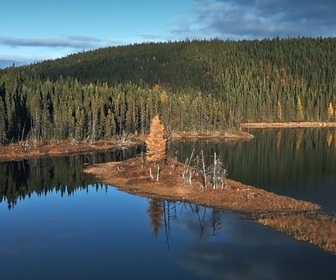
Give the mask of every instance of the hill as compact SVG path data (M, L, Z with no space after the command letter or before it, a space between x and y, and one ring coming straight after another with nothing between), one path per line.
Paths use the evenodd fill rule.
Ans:
M127 46L111 47L70 55L64 58L21 67L11 67L0 72L0 144L28 139L38 141L72 138L77 141L113 138L125 134L146 133L151 119L154 115L159 114L166 127L175 131L211 132L234 128L239 130L241 122L306 121L335 121L336 104L336 60L334 54L336 38L291 38L283 39L276 38L263 40L243 41L200 40L176 42L135 44Z
M26 67L29 72L43 79L57 80L61 76L75 78L84 83L106 82L110 85L129 82L136 83L143 82L151 85L157 82L170 85L174 87L190 87L204 90L209 89L218 91L223 83L231 82L233 75L251 75L257 78L279 79L283 83L288 83L290 77L293 81L318 82L322 77L326 83L335 78L335 59L333 54L336 44L336 38L294 38L282 39L276 38L263 40L243 41L200 40L162 43L147 43L105 48L71 55L64 58L47 61Z

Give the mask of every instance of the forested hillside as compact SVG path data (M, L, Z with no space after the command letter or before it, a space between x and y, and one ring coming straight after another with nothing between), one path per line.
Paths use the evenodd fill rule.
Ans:
M166 128L176 131L213 131L239 127L240 122L259 121L335 121L336 99L336 59L334 53L336 46L336 38L296 38L280 39L276 38L253 41L223 41L219 40L137 44L133 45L107 48L71 55L64 58L21 67L11 67L0 72L0 143L4 144L28 139L40 142L46 140L59 140L70 138L76 141L105 139L127 134L147 133L151 119L155 114L159 114Z

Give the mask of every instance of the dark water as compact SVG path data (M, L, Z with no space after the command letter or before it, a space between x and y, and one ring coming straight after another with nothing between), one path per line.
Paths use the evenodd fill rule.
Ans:
M97 183L93 178L82 173L83 166L97 162L116 160L135 155L140 151L128 150L116 152L92 154L4 163L0 164L0 257L1 279L336 279L336 257L309 244L295 241L285 235L241 218L236 214L220 210L201 207L197 205L146 199L120 192L112 187ZM177 143L180 158L188 157L193 147L205 150L209 162L214 152L220 155L232 178L270 190L319 203L329 212L336 212L336 173L336 137L329 145L327 140L328 130L283 131L280 141L278 131L255 131L256 137L253 141L241 143L201 142ZM299 146L298 133L303 135Z
M287 195L299 199L311 201L322 206L324 211L331 213L336 213L336 129L311 129L255 130L249 131L256 136L254 140L246 142L231 142L227 143L210 141L177 143L176 146L180 153L181 158L190 157L193 148L196 155L202 148L207 156L206 158L209 162L213 161L213 155L215 151L226 167L230 178L283 195Z

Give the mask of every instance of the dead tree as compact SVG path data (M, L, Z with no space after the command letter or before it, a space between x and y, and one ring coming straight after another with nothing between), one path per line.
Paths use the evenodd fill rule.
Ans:
M191 185L192 183L192 179L195 173L195 168L191 168L190 165L193 157L194 151L194 149L193 149L191 154L189 159L188 157L185 162L184 167L182 174L182 178L184 179L184 183L187 185Z
M206 173L209 181L214 189L218 189L218 188L222 189L226 186L227 170L224 168L222 163L218 157L217 159L217 155L218 154L214 153L214 163L208 167Z

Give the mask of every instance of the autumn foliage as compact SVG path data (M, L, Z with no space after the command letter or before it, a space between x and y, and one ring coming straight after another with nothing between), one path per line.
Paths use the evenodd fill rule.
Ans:
M147 151L146 152L146 160L149 162L159 162L165 159L166 157L166 140L164 136L164 127L161 123L158 115L156 115L152 120L150 128L150 132L145 141Z

